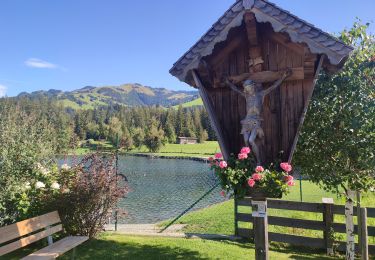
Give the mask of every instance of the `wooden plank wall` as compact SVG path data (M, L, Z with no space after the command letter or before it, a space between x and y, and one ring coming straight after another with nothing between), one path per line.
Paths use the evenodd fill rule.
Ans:
M258 31L262 49L264 63L263 70L283 70L290 67L303 67L310 66L305 75L309 78L304 80L289 81L271 93L265 100L263 108L263 127L265 134L265 139L263 143L257 143L261 148L262 161L268 163L275 161L281 151L285 151L281 159L287 160L295 136L302 111L312 87L314 67L316 56L311 54L305 46L288 42L286 36L274 33L268 24L258 24ZM211 71L210 79L206 79L205 85L209 86L208 91L211 97L230 153L238 153L244 143L241 133L240 120L246 116L246 103L244 98L233 91L223 84L228 76L234 76L248 72L249 49L244 23L242 26L234 29L230 32L227 41L216 46L212 55L205 59ZM265 89L272 84L264 84Z
M223 83L226 77L233 76L248 72L248 50L246 34L244 26L239 27L230 32L229 39L226 43L219 45L215 50L214 54L208 60L209 65L213 71L213 80L212 78L213 86L209 90L215 109L217 115L227 142L228 150L232 153L239 152L240 147L244 145L243 139L240 134L241 130L241 126L240 121L246 116L246 102L244 98L224 85ZM222 57L221 61L216 57Z

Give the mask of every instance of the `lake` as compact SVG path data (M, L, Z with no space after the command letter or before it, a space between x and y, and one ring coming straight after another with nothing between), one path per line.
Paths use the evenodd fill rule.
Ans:
M131 156L122 156L119 156L119 171L127 177L131 191L118 205L127 212L127 216L123 219L119 220L119 223L135 224L148 223L154 223L163 220L176 217L204 194L219 181L209 168L208 164L196 161L179 159L155 159L143 157ZM219 186L211 193L195 206L193 210L206 207L225 200L219 194L220 190Z
M142 157L126 155L119 155L119 172L127 177L130 190L126 197L119 202L119 207L127 213L126 217L119 219L118 223L123 224L149 224L176 217L185 210L218 183L218 179L210 169L207 163L185 159L166 159ZM203 208L226 200L220 196L220 188L218 187L198 203L192 210ZM67 162L68 164L77 163L81 158L71 157L64 160L60 160L60 164Z

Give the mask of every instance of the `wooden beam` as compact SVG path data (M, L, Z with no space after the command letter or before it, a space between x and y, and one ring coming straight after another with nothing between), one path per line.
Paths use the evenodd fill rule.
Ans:
M256 46L258 45L258 41L257 28L256 19L254 13L247 11L244 15L244 19L246 27L248 41L250 46Z
M247 40L241 35L239 35L230 40L225 47L222 48L216 55L211 57L211 58L208 62L214 66L220 64L227 59L230 54L231 53L237 49L241 47L240 46L244 44L244 42L242 42Z
M278 33L273 31L272 27L264 26L262 26L264 32L270 40L274 41L284 46L288 49L297 54L303 56L305 55L305 48L299 43L293 43L288 36L282 33L278 32Z
M244 19L246 28L248 42L249 54L249 72L252 73L257 72L261 72L262 70L262 66L263 62L262 55L262 50L259 44L259 41L256 17L255 16L251 11L246 11L244 15ZM262 62L256 63L257 60L261 60Z
M256 82L260 83L273 82L279 79L283 76L284 71L260 71L262 72L248 73L244 73L240 75L236 76L233 76L229 78L234 84L239 83L245 80L250 79ZM304 74L304 68L302 67L298 67L296 68L292 68L292 72L291 76L284 81L301 80L305 79Z
M222 153L225 160L228 160L229 156L228 150L225 144L224 136L220 126L219 121L216 116L214 108L212 102L206 89L203 85L199 77L198 73L194 70L193 69L192 73L195 83L199 90L200 95L203 101L205 107L208 113L211 120L212 125L215 131L221 149L221 153Z
M291 163L298 141L299 135L301 131L308 109L309 104L311 100L315 87L316 83L317 83L320 71L322 67L322 65L324 61L324 55L320 55L319 61L318 65L316 69L312 87L307 100L301 114L299 123L294 140L289 154L288 162Z

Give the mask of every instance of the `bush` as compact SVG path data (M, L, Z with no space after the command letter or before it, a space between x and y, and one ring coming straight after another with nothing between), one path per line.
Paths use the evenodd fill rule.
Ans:
M95 237L103 228L111 214L112 209L114 209L120 199L124 197L127 192L127 187L124 181L117 175L114 161L114 157L108 158L96 154L92 154L85 157L80 164L72 168L67 167L63 167L60 178L61 192L56 195L46 206L47 211L57 210L60 214L66 233L70 235L82 235L91 237Z
M0 206L0 226L11 224L21 219L29 217L34 213L29 210L30 205L34 203L33 191L39 193L41 190L35 188L36 181L40 181L47 185L53 181L52 175L42 174L46 172L41 170L42 166L38 162L49 166L49 159L53 157L56 152L57 145L53 127L45 120L40 118L36 115L32 115L25 112L19 107L11 105L10 102L4 101L0 103Z

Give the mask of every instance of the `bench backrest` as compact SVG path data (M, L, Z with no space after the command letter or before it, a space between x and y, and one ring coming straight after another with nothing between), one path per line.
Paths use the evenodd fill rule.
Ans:
M55 211L50 213L18 222L17 223L0 228L0 244L6 244L0 247L0 256L1 256L42 239L49 236L62 230L62 225L58 223L62 222L61 221L57 211Z

